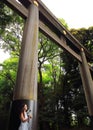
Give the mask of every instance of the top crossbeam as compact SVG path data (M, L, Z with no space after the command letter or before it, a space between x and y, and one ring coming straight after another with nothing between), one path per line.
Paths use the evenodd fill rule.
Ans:
M86 56L88 60L92 60L93 57L92 56L88 50L71 34L59 21L50 10L46 7L42 1L38 0L39 8L39 25L40 31L41 31L50 38L61 47L67 51L72 55L80 62L82 62L80 54L81 50L81 48L83 48L85 52ZM20 3L19 3L15 0L5 0L5 3L14 10L16 10L20 16L21 15L25 20L28 16L28 9L30 4L32 4L33 0L19 0ZM65 40L65 45L62 39L63 37Z

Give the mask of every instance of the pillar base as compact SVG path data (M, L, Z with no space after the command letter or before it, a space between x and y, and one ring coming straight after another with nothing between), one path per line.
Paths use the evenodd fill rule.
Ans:
M29 128L29 129L26 130L32 130L33 128L32 127L32 123L33 121L32 120L34 119L33 116L35 111L34 110L34 109L37 110L36 106L36 102L33 100L16 100L12 102L11 109L10 118L8 130L18 130L19 127L21 122L20 117L20 112L22 108L23 105L26 104L27 104L28 108L28 111L26 112L30 112L31 116L32 114L32 119L31 118L28 124Z

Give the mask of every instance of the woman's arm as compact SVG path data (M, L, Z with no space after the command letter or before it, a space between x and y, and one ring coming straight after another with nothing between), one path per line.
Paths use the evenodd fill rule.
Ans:
M21 113L20 118L22 122L25 122L29 120L29 118L25 118L23 113Z

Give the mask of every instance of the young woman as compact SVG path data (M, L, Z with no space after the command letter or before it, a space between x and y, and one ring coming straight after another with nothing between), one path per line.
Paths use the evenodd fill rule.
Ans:
M18 130L28 130L28 123L31 117L30 114L28 117L27 113L27 109L28 109L26 104L24 104L21 111L20 116L20 118L21 122L19 127Z

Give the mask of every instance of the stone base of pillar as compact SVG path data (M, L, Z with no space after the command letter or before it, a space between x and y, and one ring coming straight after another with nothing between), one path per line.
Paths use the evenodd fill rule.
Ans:
M22 107L26 104L28 108L27 112L27 116L29 114L33 117L29 120L28 125L28 129L26 130L33 130L34 126L34 122L33 124L34 120L35 122L36 123L35 119L36 121L37 118L33 116L35 115L36 117L37 113L37 105L36 104L38 103L33 100L16 100L14 101L13 102L11 106L11 110L9 123L8 130L18 130L19 127L21 123L20 117L20 113L22 109Z

